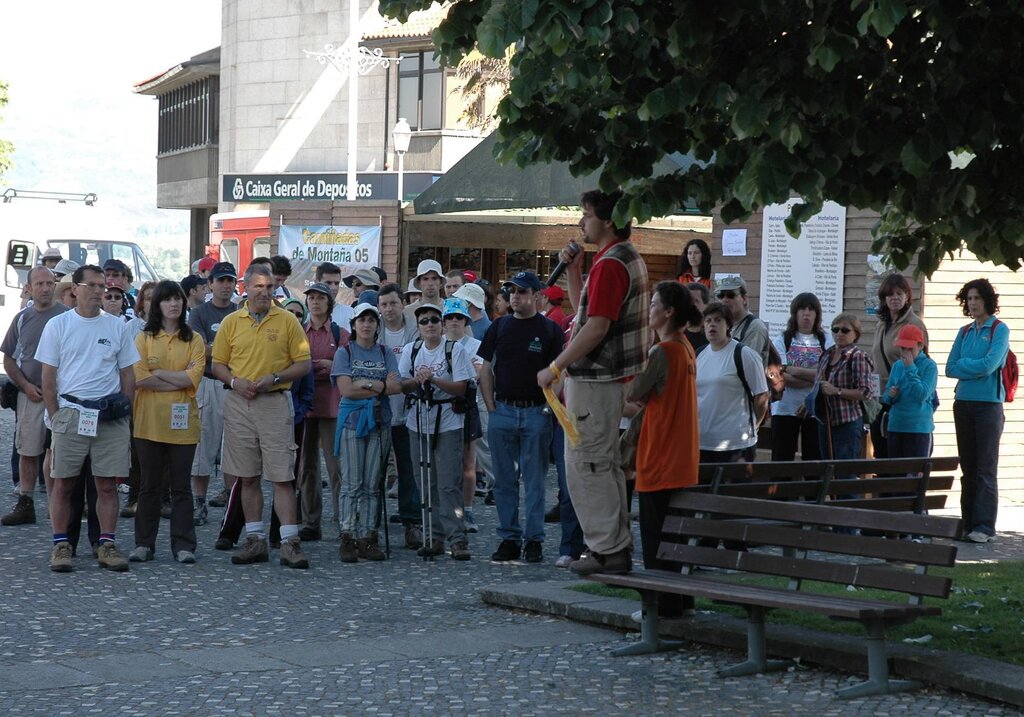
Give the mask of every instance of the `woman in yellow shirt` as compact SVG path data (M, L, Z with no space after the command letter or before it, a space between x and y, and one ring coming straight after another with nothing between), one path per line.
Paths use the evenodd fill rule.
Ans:
M190 483L191 466L200 434L199 410L195 397L205 365L205 348L202 338L191 330L185 320L185 294L177 282L166 280L157 283L148 307L145 328L135 339L140 358L135 367L136 389L133 405L134 442L141 468L141 479L135 523L136 546L128 558L134 562L153 560L160 519L160 494L165 472L169 482L171 498L171 552L179 563L194 563L197 542L193 520L193 499Z

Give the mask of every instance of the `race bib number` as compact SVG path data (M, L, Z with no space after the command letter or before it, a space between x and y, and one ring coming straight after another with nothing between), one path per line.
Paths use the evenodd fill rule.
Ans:
M99 409L91 409L79 408L78 435L89 437L97 437Z
M187 430L189 426L189 404L185 403L174 403L171 407L171 430Z
M880 395L882 388L880 381L880 376L876 373L870 374L871 390L871 395L877 397Z

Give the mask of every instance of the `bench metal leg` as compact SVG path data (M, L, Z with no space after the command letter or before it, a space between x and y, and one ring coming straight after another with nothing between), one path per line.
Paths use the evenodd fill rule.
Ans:
M663 640L659 638L658 629L658 593L646 593L642 593L642 605L643 615L641 623L641 637L640 641L624 647L615 649L610 653L614 656L626 656L647 654L678 649L683 645L683 641L673 640Z
M766 655L765 618L765 609L757 606L747 606L748 628L747 634L748 652L747 660L731 667L720 670L718 674L723 677L742 676L785 669L793 663L789 660L767 660Z
M896 679L888 679L888 660L885 639L885 625L879 621L867 624L868 636L868 680L853 686L836 691L838 698L847 699L919 689L923 686L919 681Z

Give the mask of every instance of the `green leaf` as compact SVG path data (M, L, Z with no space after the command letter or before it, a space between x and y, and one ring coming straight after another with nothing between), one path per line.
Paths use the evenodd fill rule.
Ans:
M870 21L872 26L881 38L889 37L894 31L897 25L906 17L907 9L904 0L876 0L874 9L870 14Z
M922 159L915 148L913 138L903 146L903 148L900 153L900 161L904 169L910 174L915 177L922 177L928 170L929 164Z
M792 152L800 142L802 138L802 133L799 125L792 123L783 128L780 138L786 148Z

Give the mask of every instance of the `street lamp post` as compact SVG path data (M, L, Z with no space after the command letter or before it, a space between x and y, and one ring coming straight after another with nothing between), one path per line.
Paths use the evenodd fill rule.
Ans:
M412 131L410 126L404 117L399 119L392 131L395 151L398 156L398 186L397 197L401 205L404 200L404 155L409 149Z

